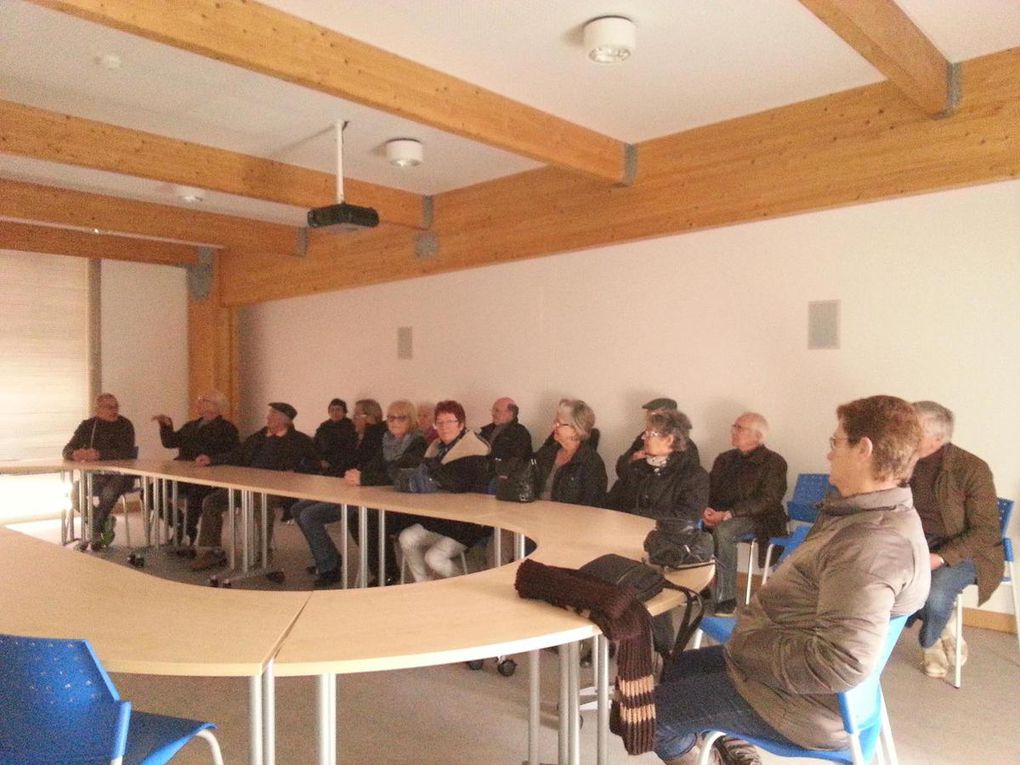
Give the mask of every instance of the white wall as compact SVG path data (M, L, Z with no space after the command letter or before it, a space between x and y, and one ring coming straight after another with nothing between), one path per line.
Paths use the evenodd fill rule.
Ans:
M152 414L163 413L173 416L177 427L188 418L187 304L186 273L183 268L104 260L101 273L101 314L102 388L118 396L122 414L134 422L141 458L158 459L177 454L161 447L156 424L150 421Z
M838 403L876 393L941 400L958 414L955 442L985 458L993 467L1000 496L1020 497L1020 448L1015 434L1020 418L1017 391L1020 368L1020 182L1010 182L859 206L372 287L261 304L243 311L241 357L246 427L260 424L266 401L283 399L299 408L298 426L309 431L324 417L328 398L373 396L385 404L396 397L462 400L473 428L485 423L494 397L515 396L536 439L546 434L556 400L568 394L590 402L603 432L601 454L611 463L641 428L640 404L655 395L670 395L690 415L706 466L728 443L728 426L742 409L761 410L774 425L770 445L786 456L792 473L828 471L825 457ZM827 299L842 301L842 348L807 351L807 302ZM396 360L396 331L399 326L414 327L414 360ZM1008 600L1000 593L992 608L1009 611Z

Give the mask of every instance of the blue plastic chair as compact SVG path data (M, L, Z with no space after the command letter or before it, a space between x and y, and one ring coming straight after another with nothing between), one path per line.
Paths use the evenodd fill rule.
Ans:
M813 524L817 516L817 506L832 488L827 474L799 474L792 497L787 503L787 513L790 524L799 523ZM778 547L791 550L803 540L803 534L798 536L796 527L793 532L782 536L770 537L766 552L762 574L762 585L767 581L769 571L772 566L771 560L774 550ZM749 604L753 581L753 574L758 546L754 533L743 536L738 542L750 544L748 560L744 604ZM785 552L781 559L787 557Z
M219 745L211 731L215 726L211 723L132 711L130 702L121 700L112 682L87 641L0 635L0 763L7 765L96 765L103 763L130 765L161 765L169 761L196 735L208 741L215 765L224 765Z
M1020 594L1017 589L1014 568L1014 554L1012 541L1007 535L1014 504L1013 500L998 498L997 501L1000 518L1000 531L1004 553L1005 564L1004 575L1001 583L1009 585L1011 589L1013 601L1015 626L1018 642L1020 646ZM963 611L962 598L958 596L956 600L954 676L953 686L960 689L962 682L962 633Z
M880 744L886 761L894 765L898 763L880 683L880 676L906 623L907 615L891 618L877 664L871 675L852 689L836 694L845 729L850 737L850 747L844 750L809 750L792 744L748 736L740 731L731 729L706 731L698 765L708 765L714 740L723 735L730 735L744 740L772 754L782 757L809 758L860 765L871 763ZM729 622L727 638L736 619L717 619L713 617L712 622ZM711 621L707 617L702 623Z

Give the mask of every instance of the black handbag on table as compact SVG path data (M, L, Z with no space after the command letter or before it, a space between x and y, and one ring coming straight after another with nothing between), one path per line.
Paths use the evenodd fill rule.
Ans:
M692 521L681 519L661 519L656 521L656 528L649 532L644 542L644 548L648 555L648 560L654 564L674 569L681 569L700 566L712 562L714 555L714 541L711 534Z
M537 464L533 458L527 462L518 462L512 459L497 466L495 495L497 500L524 503L532 502L537 499Z

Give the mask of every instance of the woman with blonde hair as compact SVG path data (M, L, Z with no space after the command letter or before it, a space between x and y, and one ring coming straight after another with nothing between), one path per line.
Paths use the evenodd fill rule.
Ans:
M538 477L538 492L541 499L599 507L604 503L608 479L604 463L590 440L595 428L595 413L583 400L565 398L560 400L555 414L551 436L535 455Z

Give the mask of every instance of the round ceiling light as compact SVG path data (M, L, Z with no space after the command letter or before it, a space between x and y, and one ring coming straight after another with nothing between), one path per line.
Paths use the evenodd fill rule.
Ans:
M589 58L594 62L604 64L620 63L632 56L636 43L636 27L630 19L617 16L607 16L591 20L584 27L584 44Z
M392 165L402 168L415 167L423 163L423 147L420 141L413 139L394 139L386 142L385 151L387 159Z

